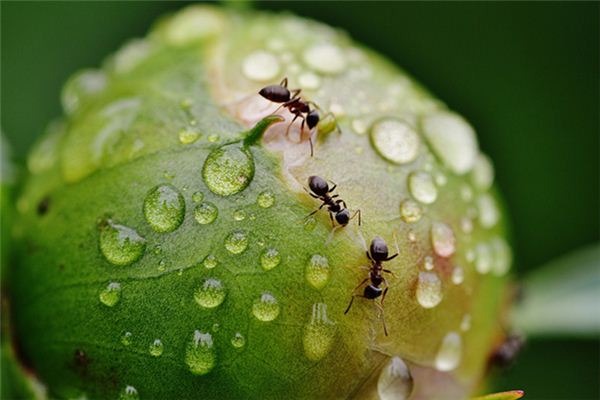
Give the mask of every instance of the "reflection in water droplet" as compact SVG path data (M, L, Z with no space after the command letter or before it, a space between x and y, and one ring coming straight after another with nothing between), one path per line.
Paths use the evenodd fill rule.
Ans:
M330 271L328 260L326 257L316 254L310 258L310 259L306 267L305 276L307 280L311 285L317 289L321 289L327 285L329 279Z
M278 74L280 70L279 62L276 56L269 52L262 50L258 50L248 55L242 62L242 71L246 78L259 82L265 82L274 79Z
M405 400L409 398L413 390L414 382L410 370L404 361L399 357L396 356L391 358L388 364L381 370L377 384L377 389L380 400Z
M499 218L499 211L497 207L496 203L493 197L490 194L486 193L480 196L477 200L477 204L479 212L479 221L482 227L486 228L490 228L494 226L498 222Z
M252 308L252 312L255 317L259 320L265 322L272 321L277 318L280 312L280 307L276 299L272 294L266 292L261 295L261 297L255 301Z
M238 332L232 337L231 342L232 346L239 349L245 346L246 340L244 336L240 333Z
M400 210L401 216L404 221L408 223L413 223L419 221L422 215L422 210L419 204L412 200L408 199L401 202L400 206Z
M123 266L131 264L141 258L146 248L146 240L142 237L133 229L126 226L117 224L110 220L104 220L99 226L100 231L99 240L99 246L102 253L107 260L113 264Z
M119 302L121 295L121 285L117 282L110 282L105 289L100 292L99 296L100 302L109 307L113 307Z
M460 362L462 354L462 340L459 334L455 332L449 332L443 339L437 354L435 361L436 368L440 371L450 371L456 368Z
M204 280L201 286L196 289L194 293L194 298L197 303L201 306L207 308L213 308L219 306L224 300L226 295L226 291L224 286L220 280L213 278L208 278Z
M435 272L420 272L418 277L416 295L417 300L420 305L425 308L432 308L438 305L442 299L442 283L438 276Z
M436 187L430 174L425 172L414 172L409 175L408 180L408 184L411 195L418 201L425 204L430 204L434 202L437 198L438 193Z
M335 335L336 329L334 323L327 318L327 306L323 303L317 303L312 305L312 313L311 320L304 326L303 337L304 354L310 361L317 361L322 359L331 349Z
M211 254L207 256L206 256L204 260L203 259L203 264L205 268L210 269L214 268L217 266L218 262L217 257Z
M150 344L149 348L149 352L152 356L157 357L161 356L163 352L164 348L162 341L160 339L156 339Z
M260 260L261 265L264 270L270 270L278 266L281 261L281 257L277 249L273 248L267 248L261 253Z
M254 161L249 151L234 144L235 145L226 145L213 150L208 156L204 164L202 171L202 175L206 185L214 193L221 196L229 196L237 193L245 189L253 179L254 173Z
M157 232L171 232L175 230L180 226L184 219L185 213L185 202L182 193L171 185L160 185L153 188L147 195L144 201L143 209L146 220L153 229Z
M434 222L431 227L430 234L431 240L433 247L434 251L441 257L450 257L455 251L455 238L454 233L451 228L447 225L443 223L439 222Z
M135 400L139 399L139 395L137 389L132 386L128 385L120 392L119 396L119 400Z
M225 246L228 251L233 254L237 254L241 253L247 249L248 243L248 238L246 232L242 230L238 230L233 232L228 235L225 241Z
M216 363L216 355L213 343L213 339L211 333L203 333L196 329L192 341L188 343L185 356L185 361L190 371L196 375L204 375L210 372L214 367Z
M218 211L217 207L213 204L209 202L203 202L195 206L194 217L196 221L200 224L205 225L214 222L218 215Z
M492 265L492 255L490 247L485 243L481 243L476 246L475 252L476 250L476 259L475 266L477 271L482 274L486 274L491 271Z
M417 157L420 143L419 137L412 127L405 122L397 119L387 118L375 123L371 129L371 140L373 145L377 151L384 159L397 164L403 164L411 162Z
M453 269L451 278L452 282L456 285L460 285L464 280L464 272L463 268L459 266L455 266Z
M327 74L336 74L342 72L346 67L346 57L342 50L337 45L327 44L317 44L306 49L303 55L303 60L307 66L315 70L315 71Z
M270 191L263 191L258 195L257 199L257 203L260 207L265 208L269 208L273 205L275 201L275 197L274 194Z
M199 136L200 138L200 133L194 130L187 129L183 129L178 133L179 141L183 144L191 144L198 140Z
M124 332L121 338L121 342L124 346L128 346L131 344L132 338L132 333L130 332Z

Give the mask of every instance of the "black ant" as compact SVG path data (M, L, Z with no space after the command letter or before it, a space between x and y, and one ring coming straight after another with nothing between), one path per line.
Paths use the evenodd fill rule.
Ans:
M286 134L287 135L291 126L298 117L302 119L300 131L302 133L305 123L310 131L319 124L321 117L318 106L313 102L303 100L300 95L301 89L288 90L288 80L286 76L278 85L270 85L263 88L259 91L259 95L272 102L281 104L274 113L281 108L286 108L295 116L287 127ZM314 154L312 137L309 138L311 153L311 158ZM333 115L331 112L325 115ZM336 123L336 129L339 129Z
M335 221L342 227L346 226L352 218L358 215L358 222L361 226L361 211L358 210L351 216L346 204L343 199L333 200L339 197L337 194L331 195L338 185L332 182L333 186L330 187L326 180L318 176L310 176L308 179L308 183L310 191L307 190L310 196L323 201L320 207L309 214L306 218L311 216L326 206L329 213L330 219L335 228Z
M370 245L370 250L365 252L372 265L364 268L369 269L369 276L362 281L354 290L349 304L345 312L347 315L352 305L355 297L363 297L367 299L375 299L381 297L381 304L375 303L381 311L383 326L386 337L388 334L384 316L384 301L389 288L388 282L382 275L383 272L393 274L392 271L383 268L382 263L392 260L400 254L397 253L388 257L388 247L384 240L377 235L372 241ZM368 281L371 281L364 289L362 294L353 293Z

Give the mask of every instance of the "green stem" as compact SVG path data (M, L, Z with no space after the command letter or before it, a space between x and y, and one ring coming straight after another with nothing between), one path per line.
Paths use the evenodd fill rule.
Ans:
M244 148L255 144L262 137L264 133L272 124L284 121L284 118L278 115L271 115L266 117L259 121L256 125L246 132L243 142Z

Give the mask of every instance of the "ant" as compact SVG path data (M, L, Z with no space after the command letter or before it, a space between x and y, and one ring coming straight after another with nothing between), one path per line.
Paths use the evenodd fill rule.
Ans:
M278 85L270 85L261 89L258 94L264 98L272 102L282 104L273 112L275 113L281 108L287 108L289 112L293 114L294 118L287 127L286 134L287 135L291 126L298 117L302 120L300 131L302 133L305 123L310 131L319 124L321 117L318 106L313 101L304 101L300 95L301 89L288 90L288 80L286 76ZM312 137L309 138L311 158L314 154ZM325 115L333 115L331 112ZM339 130L339 128L336 123L336 129Z
M368 267L363 267L369 270L369 276L362 281L354 290L349 304L344 314L348 313L353 303L355 297L363 297L367 299L375 299L381 297L381 304L375 303L381 311L383 325L385 335L388 335L387 327L385 322L384 313L384 301L389 288L387 280L382 276L382 272L393 274L392 271L383 268L382 263L392 260L400 254L398 253L388 257L388 247L384 240L377 235L372 241L370 245L370 250L366 251L366 255L372 264ZM363 294L359 294L353 293L368 281L371 281L368 285L364 287Z
M329 195L336 189L337 185L331 182L334 186L330 187L326 180L318 176L310 176L308 179L308 184L311 191L306 191L314 198L318 199L323 202L320 207L309 214L306 218L311 216L326 206L332 224L335 229L335 222L337 222L341 228L347 225L351 219L358 215L358 222L361 226L361 211L358 210L351 216L346 204L343 199L333 200L339 197L339 195Z

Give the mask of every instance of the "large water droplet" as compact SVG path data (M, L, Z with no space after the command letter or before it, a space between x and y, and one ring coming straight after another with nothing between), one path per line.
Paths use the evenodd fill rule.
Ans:
M119 400L137 400L139 399L139 395L137 389L132 386L128 385L120 392L119 396Z
M421 306L425 308L432 308L438 305L441 301L443 297L442 292L442 284L440 279L435 272L419 272L416 293L416 299Z
M331 349L335 335L336 329L334 323L327 318L327 306L323 303L317 303L312 305L312 313L311 320L304 326L303 339L304 353L307 358L312 361L317 361L323 358Z
M258 50L246 56L242 63L242 69L243 73L248 79L259 82L265 82L274 79L278 74L280 70L279 62L276 56L269 52L262 50Z
M436 187L430 174L426 172L414 172L409 175L408 180L408 184L411 195L418 201L425 204L430 204L434 202L437 198L438 193Z
M277 318L280 312L280 307L276 299L271 293L265 292L253 303L252 312L255 317L259 320L265 322L272 321Z
M215 221L218 215L218 211L217 207L213 204L209 202L203 202L195 206L194 213L194 217L196 221L200 224L204 225L209 224Z
M436 356L435 363L436 368L441 371L450 371L456 368L460 362L462 354L462 340L459 334L455 332L449 332L443 339Z
M113 307L119 302L121 295L121 287L120 283L116 282L110 282L105 289L100 292L99 297L100 301L105 305L109 307Z
M490 228L494 226L498 222L500 215L494 199L490 194L486 193L480 196L477 201L478 208L479 212L479 221L482 227L486 228Z
M326 43L324 44L317 44L306 49L303 55L303 59L306 65L319 72L327 74L336 74L342 72L346 67L347 61L344 53L338 46Z
M501 276L507 273L510 268L512 261L512 252L510 248L504 239L499 237L494 237L490 242L490 246L491 246L494 257L492 268L493 273L498 276Z
M401 202L400 206L400 210L401 216L404 221L408 223L413 223L419 221L422 215L422 210L420 205L412 200L408 199Z
M475 162L473 169L471 173L471 178L474 186L481 190L486 190L490 188L493 182L494 178L494 169L492 164L490 160L485 154L479 153Z
M306 279L311 285L317 289L321 289L326 286L328 282L330 273L329 263L327 258L321 255L315 254L310 259L306 267L305 274Z
M280 254L278 250L274 248L267 248L261 253L260 260L261 265L264 270L270 270L276 267L280 264L281 260Z
M381 370L377 384L377 389L380 400L405 400L409 398L413 390L414 382L410 370L404 361L399 357L396 356L391 358L388 364Z
M164 346L161 340L160 339L156 339L150 344L149 348L149 352L153 357L157 357L161 356L164 350Z
M224 301L226 294L226 290L224 286L220 280L213 278L206 278L200 287L195 290L194 297L197 303L201 306L207 308L213 308L218 306Z
M204 375L210 372L214 367L216 363L216 355L213 343L213 339L211 333L203 333L196 329L192 341L188 343L185 356L185 361L190 371L196 375Z
M375 148L382 157L391 162L398 164L404 164L413 161L417 156L420 142L419 137L412 127L407 123L399 119L386 118L375 123L371 129L371 140Z
M455 251L455 238L453 230L447 225L443 223L439 222L434 222L431 227L430 234L432 245L435 252L441 257L448 257L452 255Z
M227 236L225 240L225 246L228 251L233 254L237 254L241 253L247 249L248 243L248 237L245 231L241 230L236 230L238 231L234 231Z
M121 337L121 342L124 346L128 346L131 344L132 340L132 333L128 331L126 333L125 331Z
M263 191L258 195L257 199L257 203L260 207L265 208L269 208L273 205L275 201L275 197L274 194L270 191Z
M450 112L437 112L425 117L422 123L424 133L433 149L442 161L454 172L461 175L471 170L475 162L476 157L478 153L478 145L475 133L473 129L462 117Z
M208 188L217 195L226 196L232 195L245 189L254 177L254 161L249 151L236 145L226 145L213 150L208 156L204 164L202 171L203 178Z
M476 246L475 252L476 252L475 266L477 271L482 274L486 274L491 271L493 259L491 249L487 243L481 243Z
M240 333L238 332L234 334L235 335L231 338L231 342L232 346L239 349L245 346L246 340L244 336Z
M142 237L133 229L123 225L117 224L110 220L103 220L99 226L100 231L99 238L99 246L101 251L104 256L110 263L123 266L131 264L141 258L144 253L146 246L146 240Z
M217 257L211 254L209 255L208 255L204 258L203 263L204 267L208 269L212 269L216 267L218 263Z
M171 232L175 230L180 226L184 219L185 213L185 201L181 192L171 185L159 185L152 189L147 195L144 201L143 211L147 221L156 232Z

